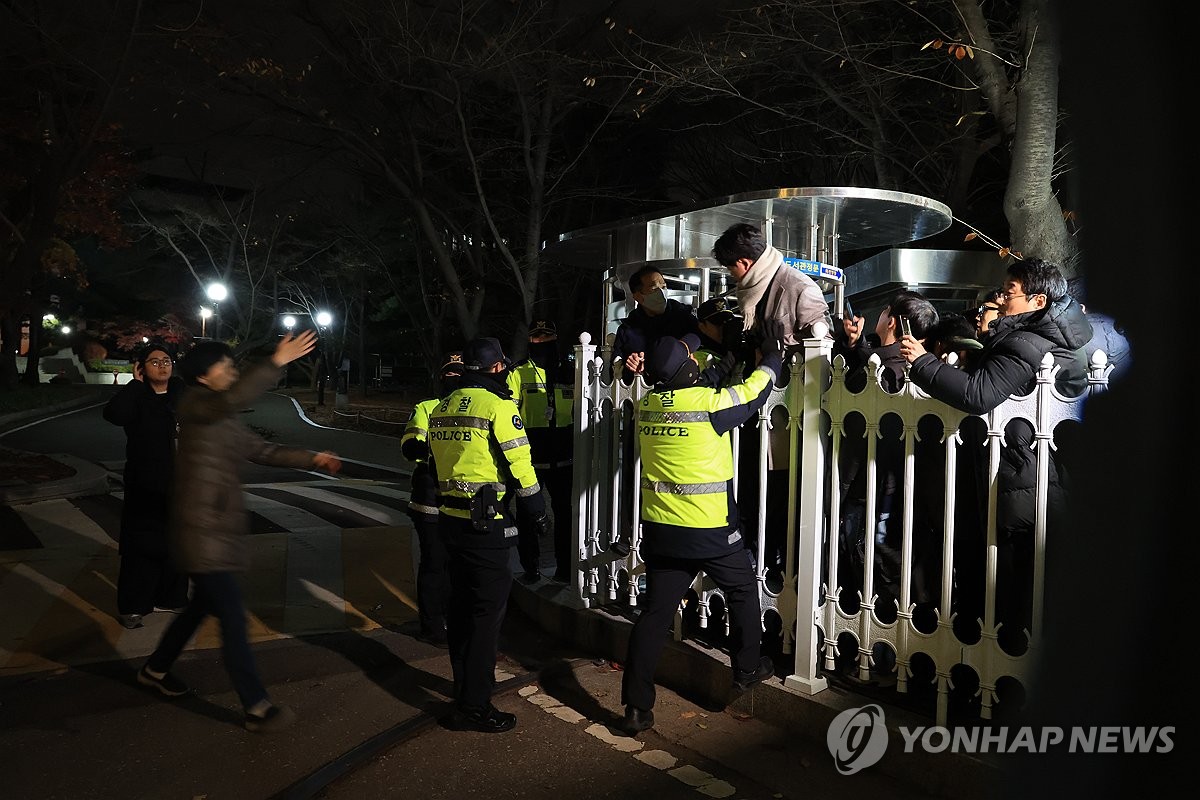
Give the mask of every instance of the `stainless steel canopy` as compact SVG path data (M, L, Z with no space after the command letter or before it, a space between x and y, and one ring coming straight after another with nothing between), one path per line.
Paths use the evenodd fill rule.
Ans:
M605 270L663 260L693 260L693 266L716 266L710 254L713 243L732 223L749 222L767 231L774 246L786 256L802 258L837 266L838 251L900 244L931 236L944 230L953 222L950 208L929 198L906 193L853 187L777 188L715 199L665 215L655 214L630 218L559 235L544 246L543 257L573 267ZM616 269L621 278L634 270Z

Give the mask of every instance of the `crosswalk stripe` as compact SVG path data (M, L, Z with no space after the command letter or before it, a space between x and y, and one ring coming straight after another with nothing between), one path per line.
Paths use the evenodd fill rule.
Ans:
M282 491L328 503L353 511L363 516L377 520L380 525L394 525L399 524L407 517L403 512L383 504L356 498L338 491L329 486L320 488L298 485L279 484L276 488Z
M251 493L246 493L245 498L247 509L292 532L325 532L341 530L341 526L335 525L322 518L303 509L266 497Z
M292 533L287 538L287 562L284 616L284 631L290 634L343 628L345 624L344 576L341 543L341 529L331 532L314 532Z
M66 499L52 499L12 507L44 548L51 549L90 549L94 550L115 549L116 544L94 520Z

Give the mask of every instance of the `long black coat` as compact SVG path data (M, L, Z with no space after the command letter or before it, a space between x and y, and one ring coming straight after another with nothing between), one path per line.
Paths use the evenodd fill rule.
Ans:
M108 422L124 427L126 435L126 457L124 471L124 498L121 523L120 554L138 554L161 558L167 555L166 535L169 505L169 495L174 468L174 457L177 429L175 408L184 384L180 378L171 377L165 394L156 394L149 384L141 381L131 381L110 399L102 414Z

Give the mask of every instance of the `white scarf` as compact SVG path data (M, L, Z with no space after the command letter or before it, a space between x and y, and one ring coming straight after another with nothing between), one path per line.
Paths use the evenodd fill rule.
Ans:
M765 251L750 268L738 284L736 292L739 310L743 317L744 322L743 329L747 331L752 329L755 319L755 309L775 274L783 262L782 254L769 244Z

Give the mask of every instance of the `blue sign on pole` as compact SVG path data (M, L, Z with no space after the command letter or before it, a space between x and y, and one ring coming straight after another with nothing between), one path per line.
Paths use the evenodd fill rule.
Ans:
M844 270L817 261L785 257L783 263L788 266L814 278L824 278L840 283L844 283Z

